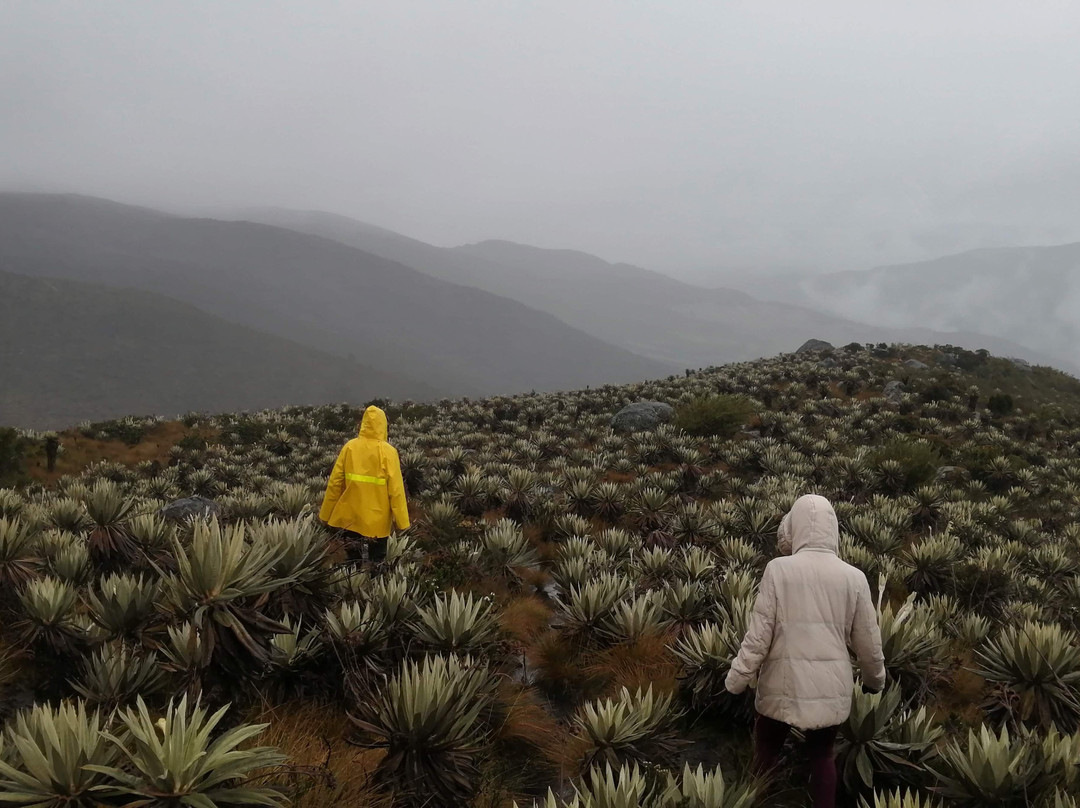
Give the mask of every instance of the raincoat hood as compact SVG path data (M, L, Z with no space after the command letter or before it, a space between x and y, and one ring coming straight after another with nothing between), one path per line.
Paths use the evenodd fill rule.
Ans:
M400 531L410 527L407 499L397 450L387 442L387 417L383 410L371 405L364 412L357 437L347 442L339 454L327 484L319 518L333 528L340 528L370 539L389 537L395 524Z
M796 501L788 516L791 552L795 554L805 549L830 552L838 555L839 545L839 534L837 517L831 503L823 497L816 495L806 495Z
M360 438L386 442L388 438L387 416L383 410L375 406L368 406L363 415L359 432Z

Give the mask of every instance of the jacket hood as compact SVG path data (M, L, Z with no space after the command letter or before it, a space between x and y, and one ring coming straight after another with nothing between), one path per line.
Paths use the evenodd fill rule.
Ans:
M360 438L387 442L388 434L387 417L383 410L374 406L369 406L365 411L362 419L359 434Z
M783 555L791 555L792 551L791 520L791 513L789 512L782 519L777 531L777 549Z
M797 500L790 511L789 518L792 554L797 553L804 549L820 550L838 554L839 546L839 534L837 517L831 503L823 497L816 495L806 495Z

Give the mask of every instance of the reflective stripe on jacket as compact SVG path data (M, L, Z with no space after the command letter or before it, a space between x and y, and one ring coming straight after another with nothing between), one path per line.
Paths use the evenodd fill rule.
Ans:
M789 538L792 556L773 559L766 568L746 634L726 680L728 691L741 694L757 674L756 709L763 715L805 730L834 726L847 720L851 707L853 677L849 645L857 657L864 684L876 690L884 686L885 671L878 620L865 574L838 558L839 534L835 512L827 499L812 495L799 498L782 524L778 541L782 549Z
M319 517L331 526L348 530L370 538L382 538L389 536L395 524L400 531L408 528L410 524L398 453L387 441L387 421L385 413L377 407L368 407L364 414L358 437L348 442L341 450L330 476Z

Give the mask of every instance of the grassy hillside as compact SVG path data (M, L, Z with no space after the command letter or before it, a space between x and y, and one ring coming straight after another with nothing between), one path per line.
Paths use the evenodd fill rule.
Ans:
M85 729L89 755L108 757L133 740L97 741L100 726L179 737L184 725L168 697L199 693L204 707L230 704L225 725L269 724L255 742L269 746L237 756L232 774L259 773L251 784L270 805L287 795L298 806L446 805L641 806L649 808L807 805L803 769L795 757L767 785L749 777L751 701L722 689L784 513L805 492L829 496L842 523L841 556L864 571L877 597L890 685L882 696L853 693L854 711L839 733L840 805L1072 808L1080 788L1080 459L1080 381L1057 372L950 349L880 348L780 357L624 387L388 408L416 525L391 542L387 565L371 572L346 564L342 546L312 518L340 443L354 434L358 409L297 407L194 421L164 465L120 455L50 482L0 494L0 612L6 712L62 696L105 709L66 719ZM669 425L648 433L614 434L609 420L626 402L668 401L692 434ZM55 705L8 725L8 765L29 773L27 744L60 718ZM155 515L161 504L190 493L217 499L223 522L167 524ZM129 760L120 772L84 772L84 785L147 787L144 772ZM100 447L139 424L97 426ZM112 713L142 697L147 712ZM11 774L0 765L0 788L13 788Z
M115 418L131 412L176 414L194 410L226 411L305 403L366 400L381 395L420 398L434 396L434 389L424 383L372 369L281 338L227 322L165 296L72 281L34 278L0 272L0 363L0 425L56 429L81 421Z
M647 378L668 373L672 368L600 341L547 314L493 294L442 281L403 265L324 238L259 224L176 217L86 197L0 193L0 270L40 277L61 278L150 291L190 303L215 316L346 358L351 356L373 369L418 379L444 395L471 395L527 389L553 390Z

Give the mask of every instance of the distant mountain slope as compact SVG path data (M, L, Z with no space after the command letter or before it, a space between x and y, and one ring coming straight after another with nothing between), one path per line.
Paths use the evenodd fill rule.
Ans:
M1025 344L1064 363L1076 364L1077 346L1080 342L1080 242L1058 246L979 249L924 262L882 267L870 271L850 272L803 278L801 292L816 305L842 315L871 317L886 325L901 327L916 322L935 328L959 330L973 329Z
M437 277L482 288L552 314L594 336L648 357L689 368L768 356L793 349L812 336L840 344L851 342L951 343L1044 362L1049 359L1014 342L969 328L957 333L917 327L889 328L875 320L858 322L793 301L781 302L760 300L744 292L730 289L703 289L633 265L613 264L577 251L544 249L502 241L489 241L451 249L441 248L336 214L278 209L249 209L232 215L321 235L409 265Z
M225 322L184 303L151 293L64 280L32 278L0 271L0 413L0 425L39 428L65 427L85 419L100 420L132 413L175 414L193 410L221 411L275 407L291 404L360 403L375 397L432 397L433 390L422 383L375 371L284 339Z
M492 293L442 281L415 269L328 239L261 224L182 218L86 197L3 193L0 197L0 270L45 277L60 277L157 292L183 300L231 321L281 336L342 356L353 356L367 366L419 379L444 396L559 389L667 375L673 368L603 342L548 315Z

